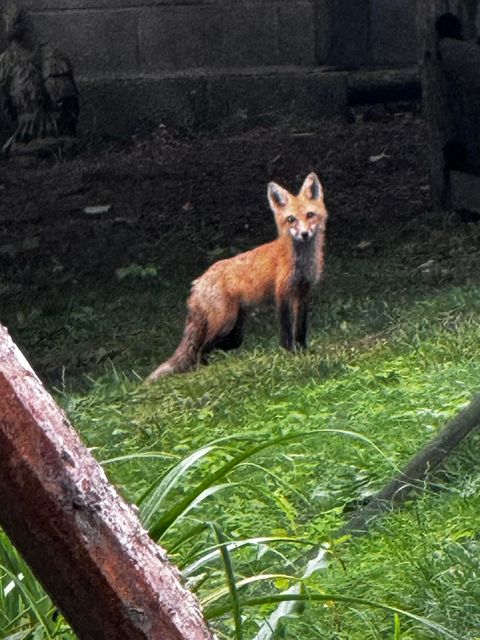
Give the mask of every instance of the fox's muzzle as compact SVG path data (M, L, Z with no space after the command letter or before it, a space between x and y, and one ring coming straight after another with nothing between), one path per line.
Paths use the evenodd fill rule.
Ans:
M312 228L308 228L302 227L304 228L289 229L293 239L298 242L307 242L314 238L318 230L318 226Z

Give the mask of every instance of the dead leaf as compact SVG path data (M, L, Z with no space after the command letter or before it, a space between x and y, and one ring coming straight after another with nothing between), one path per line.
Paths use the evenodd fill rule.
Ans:
M99 215L107 213L111 210L112 206L111 204L106 204L108 205L100 205L88 206L83 209L83 212L88 215L93 215L91 216Z
M363 250L371 246L372 242L373 241L361 240L356 246L355 244L355 248L362 250Z
M369 157L369 161L373 163L377 162L385 158L387 158L392 157L384 152L386 151L384 151L377 155L373 155Z

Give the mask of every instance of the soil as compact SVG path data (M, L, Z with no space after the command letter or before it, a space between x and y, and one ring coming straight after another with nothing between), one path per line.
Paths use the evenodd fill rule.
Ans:
M315 170L322 180L330 215L327 246L329 254L387 250L390 243L429 208L429 193L425 153L425 125L416 106L395 105L387 107L377 106L354 114L351 122L286 122L271 128L176 137L161 126L147 136L138 136L126 142L86 141L76 158L41 160L1 160L0 170L0 321L15 325L19 308L28 308L38 298L62 301L69 291L110 284L117 270L158 265L170 276L182 268L188 280L220 256L228 255L270 240L276 232L266 200L266 184L272 179L291 190L297 190L308 172Z

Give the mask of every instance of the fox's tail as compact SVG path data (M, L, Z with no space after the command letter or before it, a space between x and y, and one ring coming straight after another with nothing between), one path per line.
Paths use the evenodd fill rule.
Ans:
M146 379L144 383L150 383L155 381L162 377L175 373L183 373L192 369L199 363L206 340L207 332L207 321L203 314L199 311L189 310L186 323L181 341L173 355L152 372Z

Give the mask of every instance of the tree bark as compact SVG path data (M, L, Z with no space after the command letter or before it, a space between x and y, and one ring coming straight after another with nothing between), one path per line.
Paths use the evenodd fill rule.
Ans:
M64 415L47 392L4 328L0 326L0 523L66 617L81 640L213 640L212 635L203 619L196 598L181 586L179 572L168 562L165 552L151 540L140 524L132 508L123 501L108 482L102 469L86 449Z

